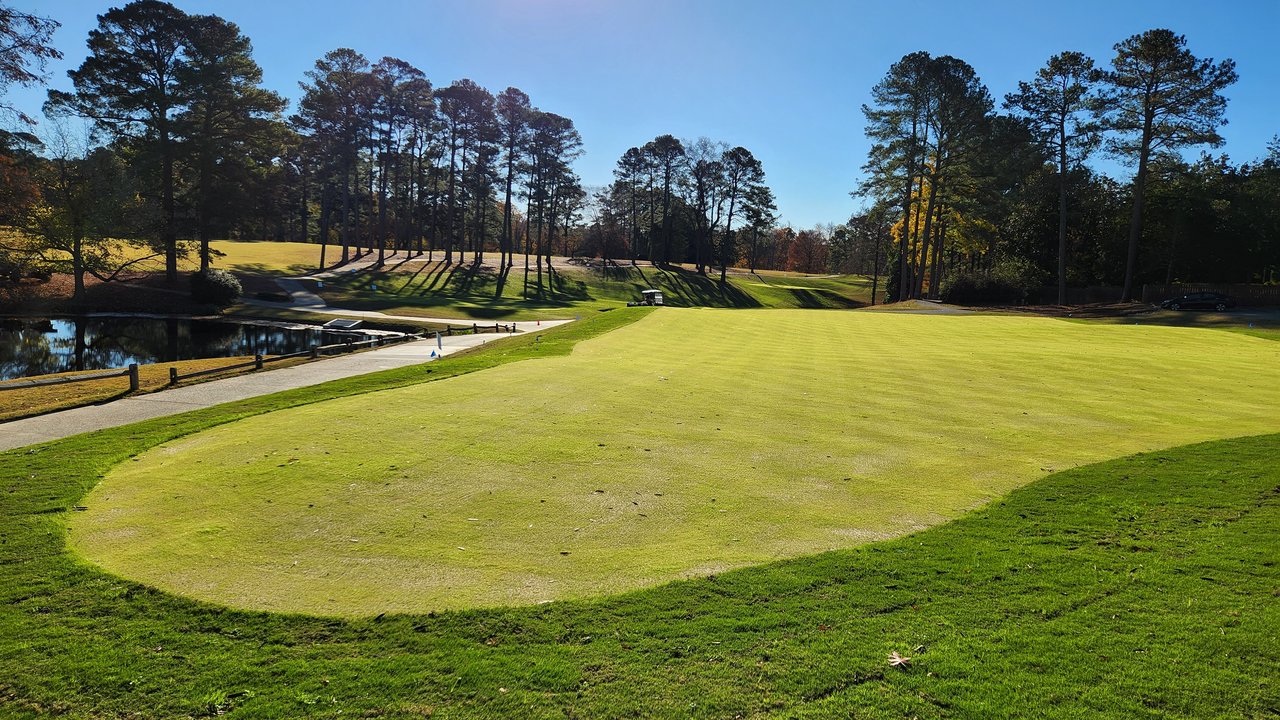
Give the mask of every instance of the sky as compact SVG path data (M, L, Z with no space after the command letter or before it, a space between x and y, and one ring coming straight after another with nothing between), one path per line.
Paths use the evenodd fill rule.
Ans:
M267 86L296 102L303 74L328 50L349 46L373 60L392 55L416 65L438 88L467 77L496 93L511 85L526 91L536 107L572 118L582 136L585 153L575 166L587 187L609 184L616 161L626 149L667 133L689 140L702 136L745 147L762 161L785 224L802 227L846 220L863 203L850 197L868 150L861 108L892 62L915 50L952 55L971 63L998 103L1058 52L1077 49L1108 65L1117 42L1148 29L1162 26L1187 36L1188 47L1197 57L1234 58L1241 80L1229 89L1224 151L1237 163L1263 157L1268 140L1280 132L1280 55L1273 44L1280 25L1280 0L1080 0L1076 2L888 0L174 0L174 4L190 13L216 13L238 24L251 40ZM112 3L101 0L3 0L14 8L52 17L62 24L53 41L66 57L50 65L49 88L71 89L65 72L84 61L86 35ZM7 99L20 109L37 114L46 90L12 88ZM1094 165L1115 177L1128 178L1128 168L1101 158Z

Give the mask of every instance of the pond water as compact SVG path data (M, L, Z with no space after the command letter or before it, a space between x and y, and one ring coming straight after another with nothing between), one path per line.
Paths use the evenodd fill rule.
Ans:
M119 368L135 362L141 364L203 358L283 354L308 350L313 344L322 345L362 339L372 333L328 331L315 326L284 323L246 322L138 317L35 318L0 319L0 380L59 372Z

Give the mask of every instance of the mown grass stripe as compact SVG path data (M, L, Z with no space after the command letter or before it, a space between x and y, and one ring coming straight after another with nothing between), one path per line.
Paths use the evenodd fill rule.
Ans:
M523 604L604 594L897 536L943 521L1050 471L1145 449L1278 429L1274 408L1280 406L1280 345L1203 330L1076 325L1047 319L665 308L642 321L578 346L572 355L271 413L169 443L115 469L82 503L90 508L71 517L71 546L110 571L178 593L243 608L347 616Z

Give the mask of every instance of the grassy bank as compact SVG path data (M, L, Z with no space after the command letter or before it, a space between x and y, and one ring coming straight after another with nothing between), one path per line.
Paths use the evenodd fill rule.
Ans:
M554 276L544 277L540 288L535 274L526 290L522 267L513 268L504 281L492 268L434 263L414 263L401 268L366 272L327 281L321 295L332 305L398 314L468 318L525 320L543 317L572 317L577 314L622 306L640 298L641 290L652 288L663 291L666 305L732 308L856 308L869 302L870 280L861 276L812 277L769 273L730 275L726 284L720 284L718 274L704 276L684 267L657 268L648 265L611 267L608 271L597 268L571 267L557 270Z

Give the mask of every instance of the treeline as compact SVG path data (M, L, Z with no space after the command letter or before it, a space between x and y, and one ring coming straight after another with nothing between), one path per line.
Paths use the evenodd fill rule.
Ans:
M1117 285L1123 300L1133 299L1139 284L1180 281L1275 282L1280 271L1280 140L1273 141L1267 158L1241 165L1207 154L1189 164L1178 152L1186 147L1220 145L1226 102L1223 91L1237 79L1233 62L1198 58L1186 49L1185 38L1166 30L1152 30L1121 41L1107 70L1076 51L1060 53L1004 99L1002 115L971 66L957 58L918 52L902 57L873 89L873 101L864 107L867 134L874 143L863 169L867 178L854 194L873 203L828 240L833 249L852 242L856 252L831 252L832 269L887 274L890 300L924 297L976 301L1021 302L1032 289L1056 281L1058 301L1065 302L1067 286ZM1123 184L1089 169L1083 162L1100 148L1136 169L1132 181Z
M88 38L89 57L71 74L72 92L51 92L41 127L2 102L6 85L40 83L46 60L61 56L49 43L56 21L0 7L0 108L19 129L0 133L0 225L18 230L0 232L0 280L11 282L30 272L69 271L81 296L86 274L108 279L149 257L162 256L171 281L188 246L208 271L212 237L323 242L322 263L405 249L454 263L479 263L495 252L503 279L523 253L527 291L542 293L552 254L584 254L612 261L692 264L700 274L731 267L870 274L879 300L930 297L963 301L1021 302L1043 286L1056 284L1059 302L1070 286L1115 285L1128 300L1143 282L1280 282L1280 137L1266 157L1241 164L1207 153L1188 163L1185 149L1220 145L1227 89L1236 79L1234 63L1194 57L1182 36L1155 29L1121 41L1105 69L1079 52L1060 52L998 106L971 66L954 57L911 52L890 67L863 110L871 146L856 195L866 207L844 223L799 230L782 226L761 162L748 150L706 138L683 140L667 134L627 150L617 161L612 184L588 192L570 167L583 145L571 119L539 109L516 87L494 94L467 79L437 88L420 69L393 57L373 61L348 48L329 52L303 77L301 98L291 115L283 98L264 88L249 38L220 16L188 14L161 0L137 0L102 14ZM1085 161L1104 152L1134 168L1132 180L1118 181L1091 169Z
M540 288L543 260L549 273L553 239L578 223L588 198L570 164L581 152L581 140L571 119L535 108L525 93L510 87L496 96L467 78L439 88L410 63L389 56L373 62L349 48L330 51L306 75L296 113L286 116L286 100L265 88L249 41L235 24L215 15L192 15L160 0L137 0L104 13L88 38L89 56L71 75L73 92L50 92L42 141L29 131L4 133L0 169L7 173L0 222L22 231L4 239L0 262L11 279L33 263L73 272L79 297L86 272L105 279L146 256L122 247L129 238L163 258L172 282L187 240L194 241L204 271L211 265L209 240L221 237L313 241L336 245L342 261L373 252L379 265L391 248L442 254L443 262L483 261L486 250L498 252L504 275L514 264L517 251L537 259ZM58 55L48 42L57 22L0 8L0 21L12 15L28 21L24 44L12 44L0 69L13 66L27 73L10 81L36 83L44 59ZM90 121L93 137L77 136L74 119ZM0 22L0 30L12 41L19 24Z
M616 163L614 183L597 194L598 215L583 237L583 251L606 259L646 260L655 264L692 263L700 274L717 265L723 282L729 267L743 261L753 270L761 259L761 236L767 236L777 219L774 197L765 180L763 165L746 147L731 147L705 137L686 142L669 135L662 135L641 146L629 148Z
M1188 163L1180 151L1198 145L1218 147L1226 108L1224 90L1237 80L1233 61L1195 58L1181 35L1153 29L1120 42L1108 69L1078 52L1061 52L1002 102L1001 111L971 66L957 58L916 51L892 65L863 109L872 146L863 169L866 179L853 194L868 204L845 223L798 230L779 226L773 198L749 152L704 139L685 143L668 135L627 151L618 162L613 184L598 194L596 221L587 229L582 250L607 258L693 263L702 273L709 265L873 275L877 301L926 297L968 302L1025 302L1042 287L1056 285L1058 302L1065 302L1068 287L1116 286L1124 299L1132 299L1142 282L1280 282L1280 137L1271 142L1268 156L1241 165L1207 153ZM1102 152L1135 169L1131 181L1122 182L1090 169L1085 160Z

